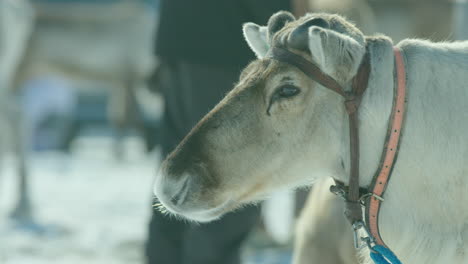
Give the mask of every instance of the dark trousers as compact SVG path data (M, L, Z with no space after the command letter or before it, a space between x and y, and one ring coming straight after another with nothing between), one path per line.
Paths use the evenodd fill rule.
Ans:
M257 221L259 214L258 207L248 207L223 216L220 220L203 224L191 224L184 220L177 219L172 216L166 216L154 210L150 224L149 235L146 247L147 264L240 264L240 247ZM220 67L212 67L179 62L164 65L159 80L165 101L165 112L163 118L161 137L162 151L164 156L170 153L174 148L198 121L215 106L234 85L239 75L239 69L228 69Z

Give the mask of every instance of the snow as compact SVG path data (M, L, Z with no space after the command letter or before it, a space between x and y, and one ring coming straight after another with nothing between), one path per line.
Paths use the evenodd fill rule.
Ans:
M110 138L102 137L88 137L79 139L74 145L71 156L52 152L32 154L30 158L31 181L30 187L36 221L40 225L40 229L33 229L26 225L18 225L9 219L9 215L16 200L17 177L14 170L15 162L11 156L2 161L0 177L0 264L144 264L144 248L151 211L153 177L157 169L160 158L157 153L149 155L144 153L142 142L135 138L128 139L125 143L125 157L123 161L117 161L112 154L112 142ZM257 246L251 241L244 249L244 264L290 264L291 250ZM270 214L279 223L269 220L273 227L282 225L287 226L288 222Z
M14 159L8 159L4 162L0 182L0 264L81 263L143 263L143 247L150 215L152 196L152 181L159 158L154 155L148 156L143 153L141 143L136 140L126 142L128 152L125 161L116 161L111 154L111 140L103 138L81 140L70 157L56 153L45 153L35 154L30 157L31 179L30 185L37 222L44 227L45 231L41 233L35 233L19 228L8 217L16 197L16 179L14 171Z

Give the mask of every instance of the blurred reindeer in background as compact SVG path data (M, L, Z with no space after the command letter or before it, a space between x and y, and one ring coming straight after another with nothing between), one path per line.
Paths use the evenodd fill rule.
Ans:
M2 0L0 3L0 156L11 149L16 157L18 174L18 190L19 194L18 201L11 215L13 218L22 222L32 222L32 211L28 189L26 148L20 108L12 93L13 83L20 63L33 27L34 13L32 8L26 0Z
M73 84L72 88L90 87L78 84L96 82L92 89L81 90L76 92L94 95L100 93L93 88L102 84L109 89L108 118L117 131L117 138L115 142L115 155L119 157L123 155L124 150L121 145L121 139L130 126L141 130L145 129L143 123L137 112L136 89L143 86L153 70L155 62L152 52L153 37L156 25L156 15L155 8L149 5L149 1L120 0L110 3L69 1L59 2L16 0L0 0L0 154L4 153L8 143L12 143L13 151L18 160L19 188L19 199L12 214L13 218L24 223L34 223L28 188L29 181L27 172L26 151L29 147L32 132L24 126L27 118L15 95L21 92L25 84L43 76L56 76ZM31 98L37 101L42 98Z
M126 131L131 127L136 127L139 131L144 130L144 125L138 112L136 97L136 89L144 86L154 67L155 61L152 51L153 40L156 24L156 12L149 2L144 0L120 0L109 3L97 1L93 2L89 1L84 2L76 1L58 2L36 1L32 2L37 12L37 17L34 30L15 82L15 87L21 87L25 81L41 76L56 76L66 79L73 84L73 88L79 88L76 92L92 96L101 93L95 86L108 87L107 92L110 96L108 107L108 118L117 131L115 143L115 156L121 157L124 151L121 145L121 140ZM88 90L89 85L80 85L84 83L97 83Z
M312 12L324 12L337 13L343 15L358 26L361 30L367 34L372 34L378 32L384 32L391 37L395 41L399 41L406 38L424 38L439 41L453 39L453 25L454 1L444 0L305 0L304 7Z

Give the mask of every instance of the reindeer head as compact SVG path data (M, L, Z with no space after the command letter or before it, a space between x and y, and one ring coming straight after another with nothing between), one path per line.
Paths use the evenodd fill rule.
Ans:
M249 22L243 28L246 40L258 58L244 70L237 85L212 111L203 118L163 163L155 184L155 193L163 205L171 212L198 221L210 221L239 206L259 200L273 190L310 184L315 178L344 174L340 159L345 148L345 123L346 117L341 97L313 81L295 67L268 58L267 53L272 45L280 45L312 61L326 73L334 78L344 87L350 87L349 82L356 73L365 52L364 36L360 31L340 16L325 14L310 14L297 20L288 12L279 12L271 17L266 28Z

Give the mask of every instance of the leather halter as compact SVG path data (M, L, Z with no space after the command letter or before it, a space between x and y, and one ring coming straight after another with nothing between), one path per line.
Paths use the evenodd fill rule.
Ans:
M351 91L348 92L343 89L340 84L330 76L325 73L317 66L303 57L284 48L275 46L271 50L271 58L283 62L290 64L298 68L312 79L325 87L344 97L345 108L348 114L349 122L350 152L350 167L349 187L347 193L345 215L351 224L363 220L361 204L360 203L359 180L359 142L358 119L358 110L363 94L367 87L368 78L370 71L369 55L367 51L356 76L353 80Z
M299 55L282 47L274 46L270 51L268 57L295 66L312 79L327 88L342 96L344 99L345 108L348 114L349 122L350 154L350 174L348 187L338 187L341 191L346 200L345 215L349 222L352 224L355 231L362 226L356 227L356 224L364 223L361 202L362 198L359 185L359 141L358 118L358 111L361 100L364 93L367 88L370 71L370 59L368 50L367 49L356 76L353 78L351 91L345 91L338 82L321 70L318 66ZM405 77L404 67L400 51L395 48L395 53L397 69L398 86L394 101L392 115L390 121L387 138L382 157L380 172L376 174L370 187L371 193L364 195L369 197L369 202L366 208L366 218L371 236L370 241L385 246L379 233L378 224L378 216L383 194L387 185L396 156L404 114L405 92Z
M401 52L398 48L394 48L396 75L397 84L395 90L392 111L388 127L386 141L384 149L381 158L380 166L376 173L370 186L372 187L372 194L369 198L366 208L366 220L370 232L374 238L376 244L386 246L381 237L378 226L378 218L383 195L389 182L392 170L397 158L398 150L400 145L399 143L405 115L406 91L406 75L404 63Z

